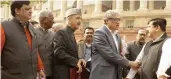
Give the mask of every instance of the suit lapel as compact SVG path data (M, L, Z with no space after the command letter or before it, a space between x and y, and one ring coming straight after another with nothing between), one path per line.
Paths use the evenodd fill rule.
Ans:
M72 34L71 34L68 32L68 29L66 29L67 30L67 34L69 36L69 39L71 39L72 42L71 42L71 45L74 47L75 51L79 51L77 50L77 44L76 44L75 36L72 36ZM74 35L74 34L73 35Z
M108 40L109 43L112 48L113 51L117 51L117 50L113 37L111 33L107 28L106 26L103 26L104 31L105 30Z
M33 27L33 26L30 25L32 24L29 24L28 29L31 35L32 43L32 49L37 47L37 42L36 38L37 38L35 33L36 33Z
M35 33L33 29L33 25L32 27L30 23L28 27L28 28L32 37L36 36L35 35Z

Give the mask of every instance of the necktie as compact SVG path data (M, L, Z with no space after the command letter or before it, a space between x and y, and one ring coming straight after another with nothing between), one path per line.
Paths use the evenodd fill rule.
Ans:
M30 33L27 27L25 25L24 29L26 34L28 44L30 48L31 51L32 46L31 48L32 44L32 38Z

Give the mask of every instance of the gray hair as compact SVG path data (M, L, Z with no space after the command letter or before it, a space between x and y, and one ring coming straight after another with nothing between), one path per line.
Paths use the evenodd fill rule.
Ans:
M39 18L44 17L48 17L50 13L53 13L51 11L47 10L42 10L39 15Z
M104 19L115 18L116 18L121 15L120 14L118 11L114 10L109 10L105 12Z

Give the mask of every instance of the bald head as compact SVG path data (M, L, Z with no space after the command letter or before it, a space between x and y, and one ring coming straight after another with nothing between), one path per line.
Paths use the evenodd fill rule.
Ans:
M43 17L48 17L51 13L52 15L52 12L48 10L42 10L39 15L39 19Z
M42 10L39 15L39 20L41 27L42 27L46 29L47 29L51 28L54 22L53 18L54 19L53 13L51 11L47 10Z
M138 29L138 34L145 34L146 36L146 30L144 29L140 29L139 31Z

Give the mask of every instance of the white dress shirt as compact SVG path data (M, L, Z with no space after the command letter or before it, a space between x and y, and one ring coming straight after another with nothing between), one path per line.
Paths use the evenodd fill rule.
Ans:
M167 74L165 72L166 72L169 67L171 67L171 53L170 49L171 43L171 38L167 39L163 45L162 49L162 53L159 65L157 72L157 77L159 77L161 75L165 75ZM171 76L170 74L168 74L167 75L170 75Z
M127 49L127 44L125 40L122 40L122 52L121 53L124 57L126 53L127 54L128 54Z
M165 73L167 70L171 65L171 55L170 48L171 42L171 38L170 38L166 40L163 44L161 57L159 65L157 72L156 73L158 78L160 75L167 75L165 76L169 75ZM137 72L138 71L131 68L127 76L128 79L133 79L134 77ZM135 61L138 62L142 62L142 58L144 54L144 49L146 45L146 43L137 57Z
M119 31L117 30L113 31L108 28L109 27L105 25L112 35L114 40L114 42L118 51L120 50L119 47L118 39L117 38L119 37L116 36ZM126 59L125 54L127 53L127 49L125 48L127 48L127 44L126 44L125 40L121 40L122 48L122 53L121 51L122 57L123 55Z
M142 59L144 55L144 49L146 45L147 44L145 44L137 57L135 61L138 62L142 62ZM129 72L130 73L128 73L126 78L131 79L133 79L134 78L136 73L137 73L137 70L135 70L131 68Z
M112 35L116 46L117 50L119 50L119 46L118 41L116 35L118 32L118 30L113 31L109 29L107 25L105 25Z

